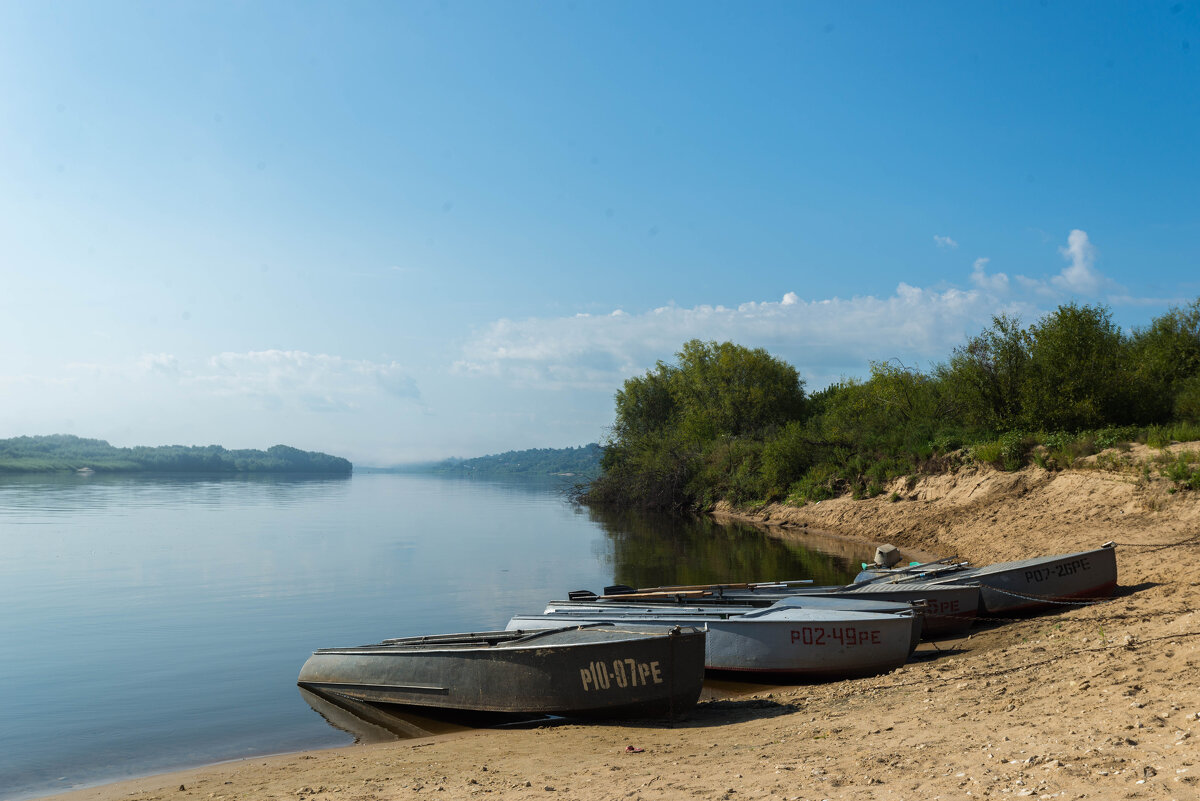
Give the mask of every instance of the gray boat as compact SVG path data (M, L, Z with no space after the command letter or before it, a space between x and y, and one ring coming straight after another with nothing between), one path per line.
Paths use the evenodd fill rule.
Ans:
M979 593L976 587L913 581L902 584L882 584L868 583L844 585L812 586L805 582L768 582L745 584L721 584L635 589L620 585L606 588L604 596L582 590L571 592L568 601L557 601L553 604L583 603L652 604L668 606L729 606L768 607L785 598L796 598L796 603L817 608L864 609L850 605L838 606L838 601L878 601L922 604L922 638L938 639L963 635L973 624L978 615Z
M556 715L574 717L631 717L676 716L694 705L700 694L704 670L704 632L691 628L601 624L594 625L565 621L548 630L469 633L390 639L374 645L317 650L305 663L297 681L301 688L331 697L369 703L386 703L439 709L517 715Z
M875 612L806 608L796 603L796 599L783 599L770 608L698 608L655 606L621 608L615 605L586 608L566 608L542 614L513 616L508 625L509 630L527 630L540 627L557 627L568 621L576 623L609 622L618 625L672 625L704 627L707 631L705 666L711 670L772 675L787 680L815 678L836 679L882 673L904 664L920 639L920 619L909 604L887 604L889 611Z
M954 558L929 563L899 567L867 566L855 579L856 583L887 586L918 582L948 585L978 585L981 609L990 615L1009 615L1020 612L1042 611L1110 597L1118 584L1114 543L1107 543L1097 549L1068 554L1039 557L978 567Z

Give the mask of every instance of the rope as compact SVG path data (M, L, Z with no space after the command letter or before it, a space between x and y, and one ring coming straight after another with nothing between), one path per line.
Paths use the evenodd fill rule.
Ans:
M1149 548L1152 552L1169 548L1186 546L1191 545L1200 545L1200 534L1197 534L1180 541L1171 543L1115 543L1117 546L1129 548Z
M1067 600L1061 599L1056 596L1043 596L1030 593L1020 593L989 585L982 585L981 588L1023 600L1028 600L1051 604L1074 606L1090 606L1108 603L1115 599L1108 597L1099 597L1091 598L1083 597L1077 600Z

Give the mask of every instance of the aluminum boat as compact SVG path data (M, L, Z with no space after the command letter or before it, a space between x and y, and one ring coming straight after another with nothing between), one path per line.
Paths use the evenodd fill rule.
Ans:
M978 588L968 585L937 584L914 581L901 584L868 583L825 586L809 586L786 582L772 583L695 585L684 587L662 587L635 589L621 585L608 587L602 596L583 589L571 592L567 601L556 601L552 604L590 603L627 605L633 603L669 606L729 606L768 607L785 598L796 598L798 603L815 607L838 608L837 601L887 601L901 603L922 603L922 636L926 639L938 639L964 635L977 619L979 604ZM851 604L839 608L856 609Z
M704 663L709 670L770 674L791 678L841 678L876 674L896 668L905 662L920 639L920 618L908 605L900 604L895 612L870 612L807 608L784 599L770 608L726 609L692 609L669 607L565 609L549 613L513 616L508 625L509 630L527 630L543 627L557 627L568 621L576 623L609 622L623 626L631 624L702 626L707 632Z
M693 628L563 620L535 631L499 631L390 639L374 645L317 650L305 663L297 681L301 688L337 699L487 713L597 717L676 716L694 705L700 694L704 672L704 632Z
M1117 585L1117 569L1114 544L1108 543L1098 548L1075 553L1039 557L978 567L954 558L924 564L889 568L868 565L855 579L856 583L891 586L914 582L925 582L947 585L978 585L981 609L990 615L1007 615L1019 612L1042 611L1110 597Z

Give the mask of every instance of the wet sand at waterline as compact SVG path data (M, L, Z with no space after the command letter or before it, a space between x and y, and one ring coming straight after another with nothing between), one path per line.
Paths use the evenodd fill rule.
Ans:
M430 737L247 760L87 789L54 797L76 801L279 801L386 801L433 795L437 798L706 799L920 799L1005 798L1190 799L1200 794L1200 494L1170 491L1164 478L1146 478L1134 462L1147 455L1134 450L1125 469L999 472L984 467L895 486L900 501L840 499L798 509L769 507L739 518L759 520L781 538L794 537L808 527L900 546L907 551L960 556L979 564L1089 549L1111 540L1118 543L1119 589L1112 602L980 627L964 640L946 642L896 671L878 677L793 687L763 687L752 693L703 702L674 728L641 724L571 724L498 730L474 730Z

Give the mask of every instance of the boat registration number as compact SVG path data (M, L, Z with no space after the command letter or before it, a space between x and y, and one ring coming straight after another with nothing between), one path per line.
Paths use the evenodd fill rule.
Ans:
M940 601L936 599L926 599L926 603L928 614L937 615L948 615L960 613L960 602L956 600L954 601Z
M659 661L644 662L628 658L615 660L611 662L595 661L580 670L581 681L584 691L607 690L614 686L621 688L643 686L651 684L662 684L664 680Z
M1090 563L1087 557L1082 557L1071 561L1036 569L1032 569L1025 572L1025 581L1030 582L1040 582L1056 577L1060 578L1076 574L1090 569Z
M852 646L881 643L881 631L872 629L866 630L850 626L842 627L805 626L791 631L791 643L799 642L805 645L822 646L838 643L844 646Z

